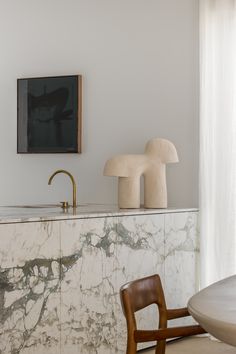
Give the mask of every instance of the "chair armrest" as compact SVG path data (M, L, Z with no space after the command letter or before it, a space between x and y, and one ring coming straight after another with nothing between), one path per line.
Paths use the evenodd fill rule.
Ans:
M136 343L153 341L162 340L173 338L189 336L206 333L206 332L203 328L198 325L192 325L194 326L190 326L174 327L169 328L154 330L135 330L134 333L134 339Z
M183 317L190 316L189 312L188 311L187 307L183 308L175 309L168 309L167 312L167 319L169 320Z

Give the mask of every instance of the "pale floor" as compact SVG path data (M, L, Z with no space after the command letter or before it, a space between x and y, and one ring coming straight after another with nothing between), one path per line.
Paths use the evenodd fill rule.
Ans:
M186 338L173 342L172 342L167 345L166 354L236 354L236 348L226 344L219 342L210 340L209 338L189 337L191 338ZM139 353L141 354L153 354L155 353L154 349L150 350L144 350Z

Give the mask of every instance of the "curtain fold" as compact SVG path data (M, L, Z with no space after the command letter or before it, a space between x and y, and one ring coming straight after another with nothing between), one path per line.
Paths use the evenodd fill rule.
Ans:
M201 287L204 287L216 281L236 273L236 0L200 0L200 229Z

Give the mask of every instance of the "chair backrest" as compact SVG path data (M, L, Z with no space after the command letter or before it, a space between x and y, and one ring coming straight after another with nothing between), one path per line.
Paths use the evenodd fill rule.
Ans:
M132 281L122 286L120 290L121 302L124 314L125 315L128 327L131 326L133 330L137 328L136 323L135 316L135 312L140 310L152 304L156 304L158 306L159 312L166 312L166 304L163 290L161 282L159 275L156 274L154 275L133 281Z

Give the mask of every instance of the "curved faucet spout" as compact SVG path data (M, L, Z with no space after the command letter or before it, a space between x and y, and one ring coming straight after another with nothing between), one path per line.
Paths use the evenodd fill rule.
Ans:
M53 173L49 179L48 184L49 185L51 185L52 179L53 179L55 175L62 173L63 173L69 176L71 180L73 188L73 208L76 208L77 203L76 200L76 184L74 178L71 173L65 170L61 169L62 170L58 170Z

